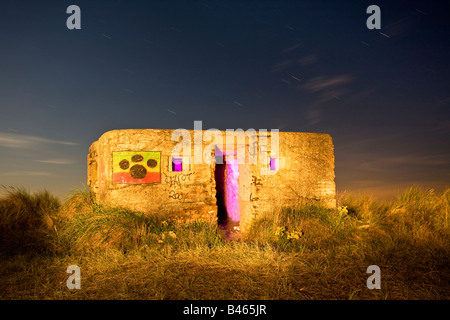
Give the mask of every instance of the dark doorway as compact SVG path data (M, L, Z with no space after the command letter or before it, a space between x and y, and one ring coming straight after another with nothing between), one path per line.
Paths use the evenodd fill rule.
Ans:
M215 170L216 191L217 207L217 214L218 224L220 228L226 228L227 223L228 221L228 217L226 209L226 183L225 178L226 164L220 164L216 163Z
M215 174L217 207L217 220L219 229L223 231L227 239L235 238L236 235L239 231L240 211L239 202L239 187L238 183L239 171L239 166L236 159L227 159L223 156L216 156Z

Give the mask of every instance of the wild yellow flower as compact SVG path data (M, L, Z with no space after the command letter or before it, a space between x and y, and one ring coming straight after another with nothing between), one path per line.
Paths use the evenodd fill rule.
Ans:
M159 241L158 239L158 243L163 243L165 240L176 239L176 233L172 231L167 231L169 232L163 232L160 237L161 237Z
M175 232L171 231L169 231L168 234L168 236L174 239L176 238L176 236Z
M287 231L287 227L285 226L280 226L282 227L278 227L275 232L276 237L277 236L281 236L285 235L285 234Z
M288 240L296 240L300 239L303 235L304 234L302 230L298 231L299 230L293 230L289 232L287 227L285 226L281 226L283 227L278 227L275 232L275 235L279 237L280 238L284 238Z
M303 235L303 231L299 231L293 230L293 231L288 233L287 235L287 239L290 240L296 240L301 239L299 238Z
M336 209L338 209L338 213L341 215L343 215L348 214L348 210L347 206L340 206Z

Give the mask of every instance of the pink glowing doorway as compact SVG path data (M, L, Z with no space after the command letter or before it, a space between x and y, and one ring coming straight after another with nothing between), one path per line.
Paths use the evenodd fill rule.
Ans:
M239 176L239 166L237 160L235 157L235 152L231 154L226 154L216 147L216 165L215 169L216 193L218 212L218 223L220 228L233 231L238 227L240 219L239 188L239 184L238 180Z

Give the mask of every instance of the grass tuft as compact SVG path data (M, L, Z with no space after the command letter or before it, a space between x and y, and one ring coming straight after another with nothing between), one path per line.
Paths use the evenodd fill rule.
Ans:
M0 251L9 254L20 252L34 251L41 252L49 252L55 250L56 240L59 236L57 227L61 220L59 210L61 205L59 200L53 196L46 190L32 194L24 188L4 187L4 191L5 195L0 199Z

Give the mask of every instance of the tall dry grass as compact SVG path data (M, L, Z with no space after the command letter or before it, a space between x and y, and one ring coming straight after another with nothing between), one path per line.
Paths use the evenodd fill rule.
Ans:
M99 206L94 201L89 191L78 191L71 196L64 207L65 215L72 217L62 224L62 233L61 237L63 244L67 250L89 251L108 248L114 248L126 251L143 248L147 248L152 245L171 244L178 248L196 247L200 243L211 244L218 241L215 224L209 224L201 220L197 220L189 223L181 223L175 220L167 213L157 213L149 215L123 208Z
M55 248L59 234L58 226L62 219L59 211L61 204L59 200L47 191L43 191L32 194L24 188L3 187L4 196L0 199L0 251L6 253L13 254L13 253L34 251L41 252L52 252Z
M339 196L337 209L328 209L315 205L307 204L293 208L283 208L260 215L240 241L226 241L221 236L215 223L198 220L187 222L172 219L168 214L147 215L121 208L110 208L96 205L89 191L77 191L61 205L47 193L30 194L23 190L13 190L0 199L0 227L9 232L2 235L3 249L9 246L14 257L7 258L0 269L2 297L102 299L450 299L449 277L450 235L449 224L450 188L441 193L417 188L412 188L400 194L395 201L381 202L371 197L346 194ZM70 264L80 265L83 275L82 290L69 292L65 286L65 268ZM367 279L366 268L374 264L381 267L382 290L368 290L364 283ZM31 241L18 237L22 229L32 233L34 242L44 244L40 254L27 259ZM25 273L30 269L37 270L39 278Z

